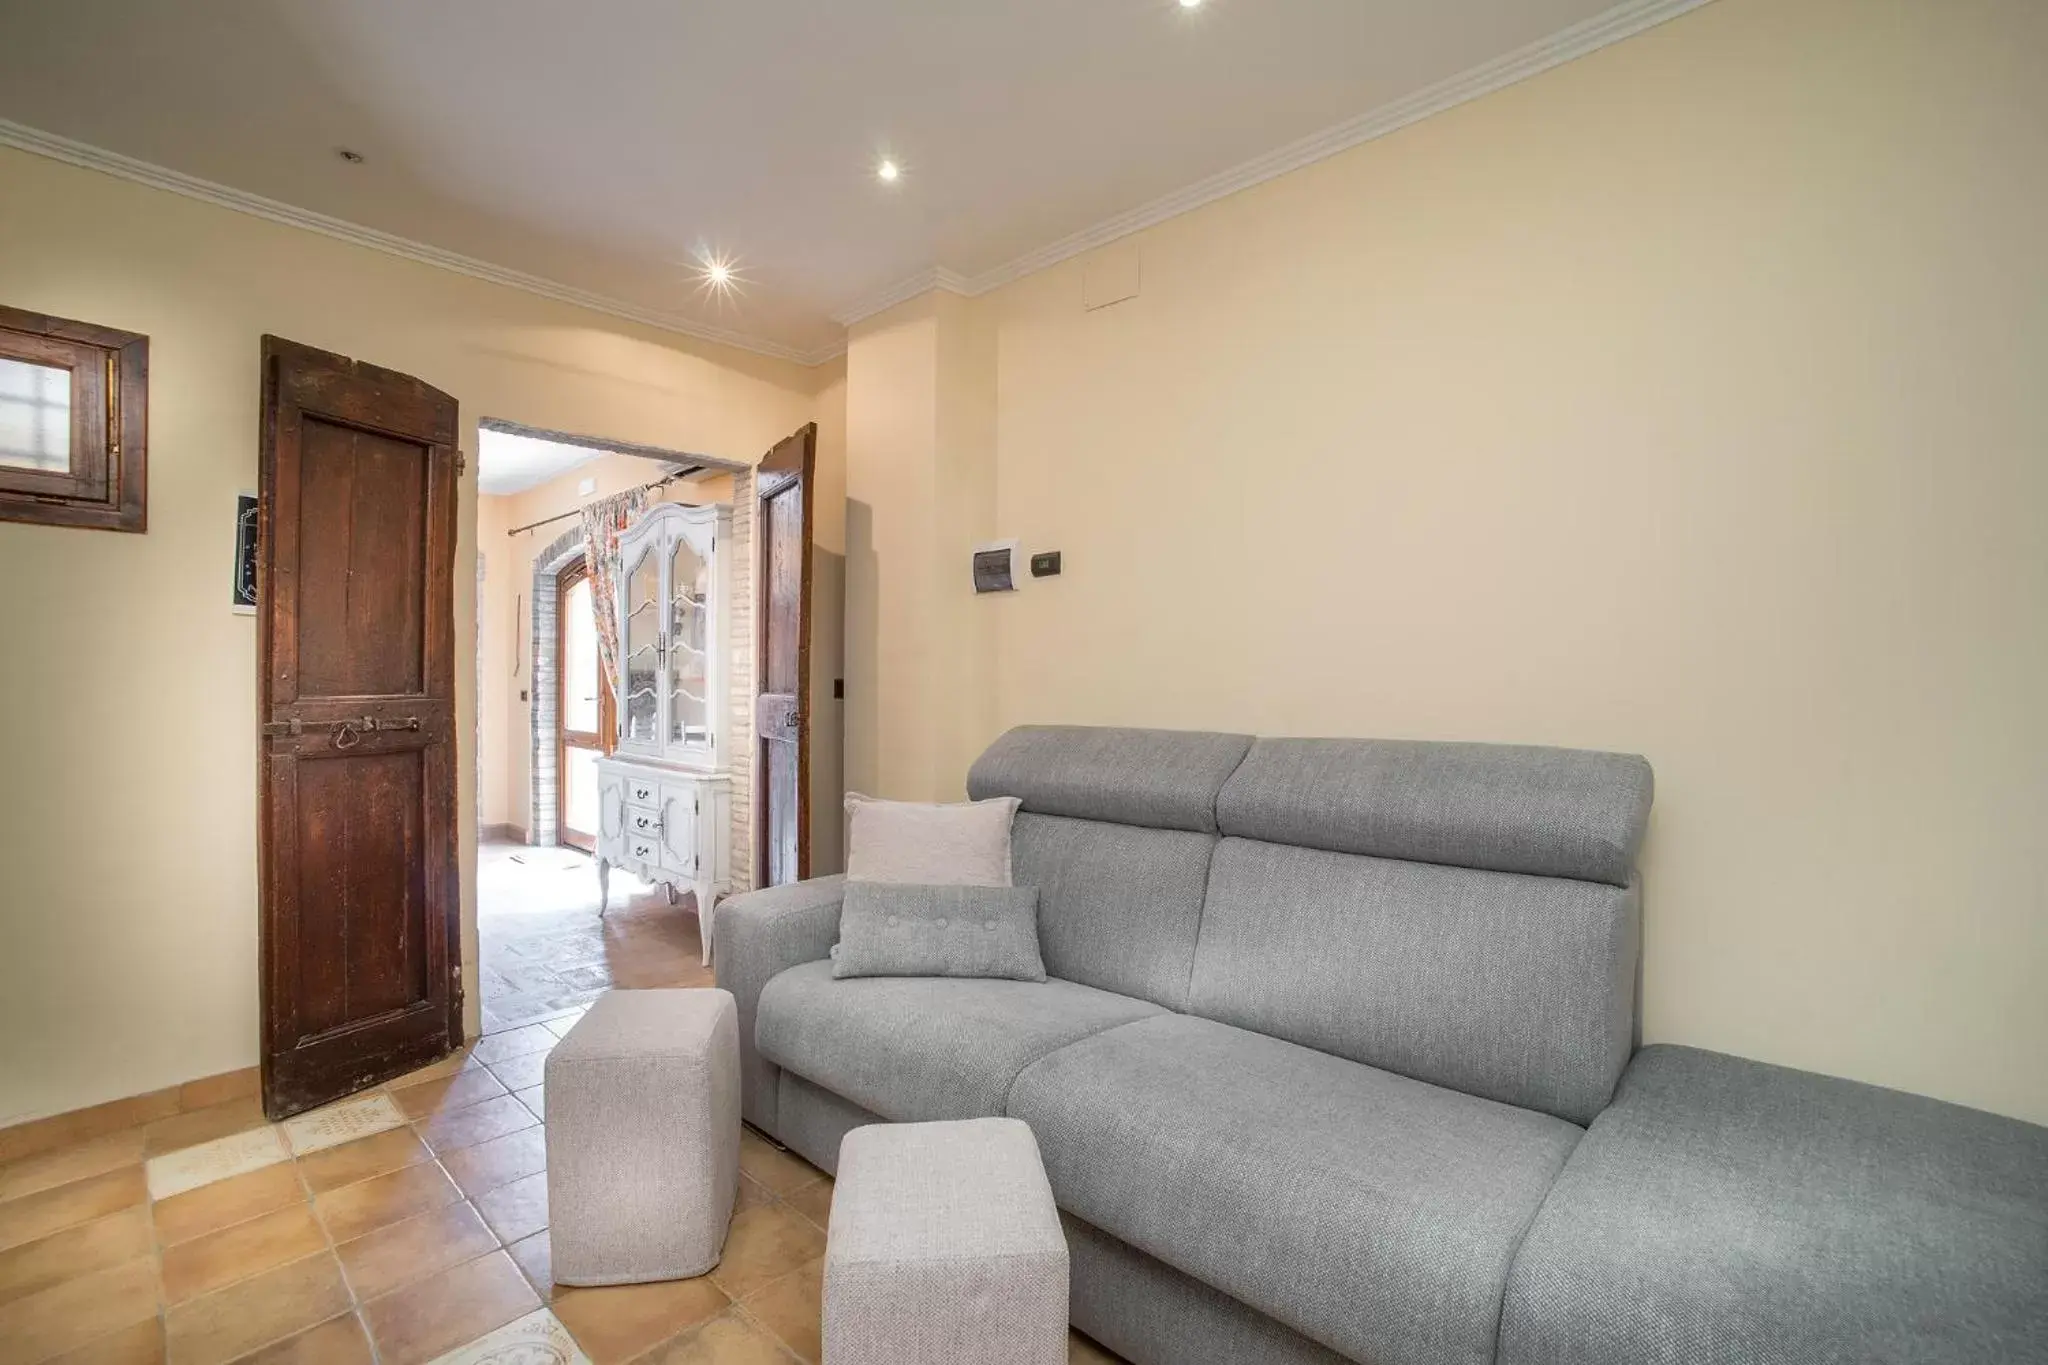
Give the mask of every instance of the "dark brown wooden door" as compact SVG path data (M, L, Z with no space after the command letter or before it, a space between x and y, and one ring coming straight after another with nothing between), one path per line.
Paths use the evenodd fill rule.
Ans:
M277 1118L344 1096L442 1056L462 1041L455 805L453 563L457 521L457 403L414 378L265 336L260 485L261 898L262 1074L265 1111Z
M813 423L777 445L758 466L756 477L763 591L760 633L756 730L760 776L757 788L765 805L758 822L762 835L757 871L758 885L777 885L808 877L810 857L809 804L809 694L812 576L812 485L814 476L816 428Z

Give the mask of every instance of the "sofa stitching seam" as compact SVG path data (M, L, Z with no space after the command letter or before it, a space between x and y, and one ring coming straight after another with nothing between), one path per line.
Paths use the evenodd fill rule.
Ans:
M1258 741L1256 737L1250 737L1237 762L1209 798L1212 829L1207 832L1211 839L1204 871L1204 887L1198 909L1195 936L1190 955L1190 962L1179 1005L1170 1007L1177 1013L1185 1013L1192 1006L1192 987L1200 959L1202 930L1206 922L1206 912L1213 886L1214 868L1217 852L1224 837L1220 821L1220 797L1223 790L1244 765Z

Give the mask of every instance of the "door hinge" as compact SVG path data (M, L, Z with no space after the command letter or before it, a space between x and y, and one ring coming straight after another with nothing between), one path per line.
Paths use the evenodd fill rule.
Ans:
M465 453L458 449L455 455L455 474L459 479L466 472L467 462Z

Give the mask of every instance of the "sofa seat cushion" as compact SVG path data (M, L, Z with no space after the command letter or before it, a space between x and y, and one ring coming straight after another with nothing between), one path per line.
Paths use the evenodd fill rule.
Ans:
M1581 1133L1563 1120L1448 1090L1209 1020L1168 1014L1132 1023L1055 1051L1024 1070L1010 1093L1010 1113L1033 1126L1059 1204L1088 1222L1351 1358L1411 1365L1491 1363L1502 1296L1514 1248Z
M1647 1365L1731 1361L1754 1365L1887 1361L1950 1365L2048 1359L2048 1129L1893 1091L1688 1048L1653 1046L1639 1053L1624 1076L1613 1104L1590 1128L1535 1220L1516 1261L1503 1318L1501 1360L1516 1365Z
M1040 982L945 978L833 978L831 962L812 962L780 972L762 991L756 1021L756 1044L767 1059L887 1119L914 1122L1001 1116L1012 1082L1027 1065L1062 1046L1130 1021L1164 1012L1156 1005L1057 979Z

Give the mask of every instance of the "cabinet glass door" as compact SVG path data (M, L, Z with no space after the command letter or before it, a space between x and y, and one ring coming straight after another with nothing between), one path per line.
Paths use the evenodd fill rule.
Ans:
M652 746L658 743L658 690L660 675L660 561L650 545L625 570L623 595L624 603L620 635L622 683L619 719L622 742Z
M670 608L668 663L668 746L704 746L710 743L709 687L711 634L709 626L711 571L709 556L701 552L687 531L674 541L670 562Z

